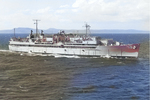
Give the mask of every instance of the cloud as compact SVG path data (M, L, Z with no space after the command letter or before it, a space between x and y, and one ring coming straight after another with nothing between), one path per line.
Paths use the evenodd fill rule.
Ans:
M76 9L76 14L78 14L78 17L74 17L74 19L78 20L95 21L116 21L123 22L135 20L138 20L147 19L145 18L149 17L148 4L148 0L117 0L113 0L113 2L111 2L104 0L76 0L76 2L71 6Z
M66 8L70 6L66 4L67 5L61 5L60 8Z
M71 6L74 7L82 7L82 4L83 6L86 2L86 0L76 0L76 2Z
M89 23L92 23L94 27L99 28L100 24L104 23L101 27L106 26L103 28L114 28L111 26L119 27L117 28L127 28L128 25L129 27L128 28L134 28L135 25L137 29L142 27L147 28L149 24L148 23L150 19L149 13L150 9L148 9L149 5L149 0L76 0L70 1L66 0L62 1L47 0L41 1L37 0L29 1L24 1L14 0L16 1L9 0L3 1L5 0L0 0L1 1L0 8L0 14L1 12L0 21L0 29L5 29L17 27L30 27L34 28L35 26L32 21L34 19L38 19L42 20L39 23L39 27L44 28L54 27L57 28L73 28L77 28L81 26L85 21ZM126 25L126 27L124 27L125 25L123 27L123 24L127 24ZM34 4L35 6L32 5Z
M76 8L72 9L72 12L78 12L78 9L74 9Z
M37 13L46 13L50 11L51 11L50 8L51 7L47 7L42 9L37 10Z
M58 9L60 10L56 10L56 13L65 13L66 10L62 9Z

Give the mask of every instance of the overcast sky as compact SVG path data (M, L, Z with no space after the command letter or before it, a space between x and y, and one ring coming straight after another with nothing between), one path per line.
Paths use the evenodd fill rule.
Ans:
M150 30L149 24L150 16L150 7L149 9L150 4L149 0L0 0L0 30L7 29L11 29L20 27L24 27L35 28L35 25L33 19L39 19L39 25L38 25L40 29L56 28L61 29L83 29L83 25L84 25L86 21L91 27L91 29L129 29L146 30Z

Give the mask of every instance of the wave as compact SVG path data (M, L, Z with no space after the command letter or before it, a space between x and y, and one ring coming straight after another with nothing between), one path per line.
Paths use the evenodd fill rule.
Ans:
M140 44L139 57L140 58L149 58L149 54L150 46L150 41L145 41L147 42L143 42Z

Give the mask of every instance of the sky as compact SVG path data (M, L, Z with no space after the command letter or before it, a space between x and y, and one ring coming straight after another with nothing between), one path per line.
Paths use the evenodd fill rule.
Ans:
M3 30L16 28L20 27L31 28L35 28L35 25L33 20L36 19L40 20L38 23L38 27L41 29L57 28L58 29L83 29L86 22L87 23L91 26L91 29L121 29L125 30L129 29L142 30L146 30L150 31L150 1L148 0L0 0L0 30Z

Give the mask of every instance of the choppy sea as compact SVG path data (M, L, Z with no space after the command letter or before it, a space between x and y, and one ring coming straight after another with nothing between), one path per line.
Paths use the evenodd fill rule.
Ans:
M150 100L149 88L150 82L149 78L150 74L149 65L149 45L150 41L149 38L149 34L91 34L97 36L104 38L112 38L117 41L122 42L126 44L137 43L141 44L139 53L139 57L136 59L109 59L105 58L77 57L60 56L54 57L55 56L34 55L30 55L21 53L9 52L8 47L9 40L14 34L0 34L0 100ZM28 34L16 34L17 36L22 37L26 37Z

